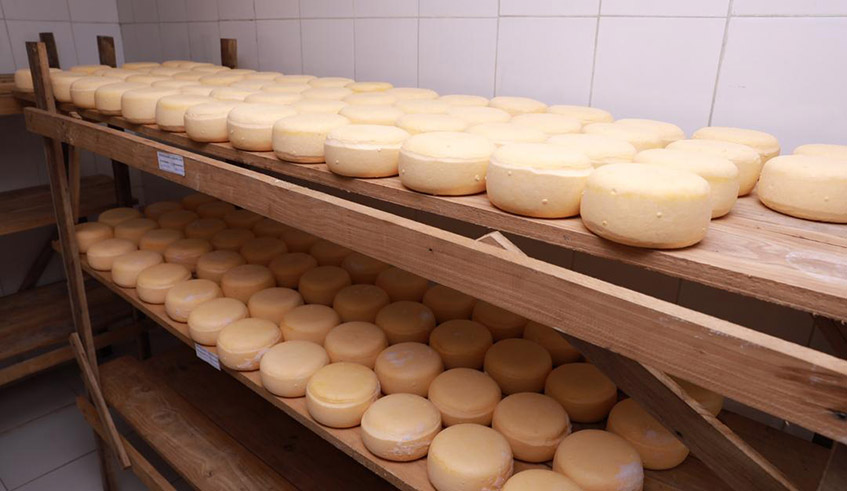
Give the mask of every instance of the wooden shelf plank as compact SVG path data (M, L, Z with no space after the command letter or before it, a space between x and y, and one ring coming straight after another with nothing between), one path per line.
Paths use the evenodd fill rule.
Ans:
M14 74L0 74L0 116L19 114L22 114L22 104L16 96L14 88Z

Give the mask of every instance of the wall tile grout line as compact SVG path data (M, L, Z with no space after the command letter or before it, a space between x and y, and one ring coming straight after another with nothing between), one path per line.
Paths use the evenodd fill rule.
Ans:
M15 488L8 490L11 491L22 488L27 485L41 478L46 476L51 473L61 469L92 454L96 452L96 450L93 450L64 463L63 464L25 482Z
M589 84L589 89L588 106L592 106L593 101L595 74L598 56L599 33L600 29L600 20L601 18L600 13L602 10L602 0L598 0L598 13L595 27L594 44L590 79Z
M18 424L2 431L0 431L0 435L3 435L15 430L19 429L29 424L51 415L66 408L75 404L74 400L67 404L53 409L41 415Z
M708 127L712 125L719 85L721 72L724 58L728 41L730 25L732 17L732 8L735 0L729 0L727 10L727 16L725 21L723 37L716 71L715 80L707 123Z
M356 41L357 37L356 35L357 31L356 14L356 0L351 0L351 4L353 9L353 13L354 15L352 20L353 28L353 77L352 77L355 81L357 78L357 68L356 45Z
M302 0L298 2L298 18L299 26L300 48L300 74L305 74L305 62L304 58L303 37L303 31L302 4Z
M498 68L499 48L501 15L500 17L499 14L501 11L501 0L498 0L497 10L498 14L495 34L494 57L493 91L491 96L496 97L498 94Z

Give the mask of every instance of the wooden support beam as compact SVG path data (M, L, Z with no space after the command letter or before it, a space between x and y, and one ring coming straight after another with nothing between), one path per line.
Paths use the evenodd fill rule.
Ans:
M117 61L115 47L114 38L110 36L97 35L97 40L98 52L100 64L112 67L117 67Z
M221 65L231 68L237 68L237 39L225 38L220 38L221 56Z
M824 474L816 491L844 491L847 487L847 446L837 443L833 444Z
M35 259L30 266L17 292L25 291L34 288L42 275L54 253L52 242L58 239L55 229L47 238L44 242Z
M841 358L847 359L847 325L841 322L828 318L820 316L814 316L814 327L819 329L829 343L836 355Z
M39 34L39 41L45 44L47 52L47 57L49 68L60 68L60 61L57 46L53 32L43 32Z

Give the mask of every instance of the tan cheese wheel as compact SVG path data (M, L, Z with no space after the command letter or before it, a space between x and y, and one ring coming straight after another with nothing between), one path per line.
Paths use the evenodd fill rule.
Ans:
M446 114L407 114L398 118L395 124L398 128L402 129L412 135L434 132L461 132L468 128L469 124L464 120L460 118ZM409 101L412 102L431 102L429 101Z
M262 216L252 211L244 209L240 209L229 212L223 216L224 222L231 228L241 228L251 230L262 218Z
M225 223L221 219L215 218L200 218L188 224L185 228L184 233L187 238L193 238L211 240L214 235L227 228Z
M179 230L184 231L188 224L198 219L197 213L184 209L179 210L174 210L165 212L160 215L158 219L159 226L162 228Z
M127 121L137 124L152 124L156 122L156 110L159 99L167 96L176 95L180 93L178 89L159 87L150 87L146 88L136 89L124 92L121 99L121 114ZM131 81L138 76L127 78L127 81Z
M201 218L208 218L223 219L224 216L231 212L236 211L235 206L226 202L218 200L214 200L198 205L195 210L196 212Z
M122 255L115 258L112 264L111 275L113 282L119 286L126 288L135 288L138 275L142 271L150 267L164 262L162 255L158 252L143 250L137 250Z
M436 436L430 446L427 461L427 476L437 491L464 491L499 490L512 475L514 466L513 458L508 443L503 436L490 428L475 424L464 424L445 429Z
M184 237L183 231L171 229L162 229L160 228L147 231L139 240L139 249L144 250L148 250L163 253L171 244Z
M847 160L847 145L827 144L806 144L795 148L793 154L798 155L818 156L841 160Z
M583 125L600 122L609 123L614 121L612 114L607 111L597 108L584 106L564 105L552 105L547 108L547 112L573 117L581 121Z
M297 229L291 228L283 233L281 237L285 242L290 252L308 252L311 248L319 239L312 235Z
M300 94L296 93L278 92L257 92L247 96L244 101L245 103L258 104L289 105L300 101L304 98Z
M352 284L349 274L343 269L337 266L318 266L307 271L301 275L298 285L298 289L307 303L314 303L331 306L336 294L343 288Z
M507 480L501 491L584 491L579 486L570 479L563 475L553 471L545 469L529 469L517 473Z
M122 222L114 227L114 237L129 240L138 245L142 236L149 231L159 228L158 224L155 220L148 218L134 218Z
M446 114L451 105L446 102L435 99L403 99L405 100L400 100L393 105L407 114Z
M309 380L318 370L329 364L329 358L325 350L319 345L311 342L295 340L282 342L274 346L265 353L260 362L259 368L262 384L266 390L280 397L303 397L306 393L306 387Z
M507 112L497 108L489 107L467 106L457 106L449 109L447 113L449 115L464 120L470 126L486 123L500 123L507 122L511 119L511 115Z
M345 87L357 93L369 93L386 91L394 87L390 82L374 81L359 81L348 83Z
M330 171L340 175L351 177L372 178L393 176L397 174L397 165L401 144L411 135L402 129L390 126L351 124L336 128L328 133L324 145L325 160Z
M468 133L485 137L497 147L512 143L541 143L546 141L550 136L537 128L524 125L520 125L509 122L503 123L483 123L472 126L467 129Z
M56 101L68 103L72 101L70 90L71 86L75 81L86 77L86 75L78 72L54 72L50 73L51 84Z
M427 343L431 332L436 326L435 316L430 308L418 302L405 300L400 300L385 306L378 312L374 323L384 330L390 345L406 342L412 342Z
M441 430L441 421L440 414L430 401L417 395L409 394L394 394L376 400L365 412L361 421L361 435L363 444L370 452L378 457L392 461L409 462L425 456L433 439Z
M323 344L332 362L344 362L357 363L373 369L379 353L387 347L387 340L385 335L379 327L369 322L354 321L343 323L335 327L327 333Z
M22 68L15 71L14 76L14 87L17 91L30 93L34 92L34 87L31 70L28 68ZM60 73L61 69L51 69L51 72Z
M187 61L180 63L179 68L186 70L195 71L199 73L211 73L226 72L232 70L228 67L214 65L210 63L198 62L193 62Z
M463 367L478 369L482 368L486 353L493 343L490 332L483 325L473 321L460 319L453 319L439 325L430 333L429 345L440 354L447 369Z
M429 287L428 280L412 273L395 267L391 267L379 273L374 283L384 290L389 296L392 301L408 300L418 302L421 300Z
M503 110L514 116L529 113L544 113L547 109L547 105L539 101L530 98L524 97L498 96L489 101L489 106Z
M244 89L254 91L260 91L263 87L274 84L273 80L269 80L247 79L245 76L245 79L233 83L229 87L240 89Z
M281 333L277 325L272 322L262 319L247 318L231 322L219 332L217 340L217 353L221 364L231 369L241 371L253 371L258 369L260 361L265 352L281 340Z
M146 69L150 69L160 65L159 63L155 62L130 62L122 64L122 68L129 70L137 70L142 71Z
M523 317L484 301L477 301L474 306L471 318L487 327L491 333L494 341L509 338L518 338L522 336L527 320Z
M96 243L108 239L113 238L113 228L106 223L98 222L88 222L75 225L75 235L78 247L80 253L86 253L91 246Z
M243 79L245 75L238 73L232 73L232 70L228 70L215 73L212 73L200 78L199 82L204 85L208 85L218 87L222 87L230 85Z
M335 88L344 87L349 84L354 83L354 80L349 78L343 77L322 77L318 78L310 78L307 82L311 87L328 88Z
M541 392L544 388L546 379L552 369L552 361L548 352L538 344L533 341L517 338L500 340L492 346L486 353L484 360L484 369L498 384L504 394L512 394L522 392Z
M183 264L192 272L196 271L196 265L199 258L204 254L214 250L208 240L185 238L173 242L165 249L164 254L166 262L171 263Z
M763 204L776 211L799 218L835 223L847 223L847 160L839 160L821 156L799 155L787 155L771 159L764 165L757 190L758 197Z
M317 261L311 256L305 253L298 252L296 253L287 253L278 255L271 260L268 266L275 278L277 286L288 288L297 288L301 277L307 271L317 267Z
M124 82L122 83L113 83L101 86L97 88L94 94L94 100L95 108L102 113L108 115L121 115L121 101L123 93L130 90L145 88L146 84L134 82Z
M430 308L434 312L437 323L442 323L449 320L456 319L470 319L477 300L466 294L442 285L434 285L427 290L422 299L422 303Z
M296 307L285 314L280 325L285 341L297 340L308 341L318 344L323 345L327 334L335 327L341 323L340 316L330 307L318 304L309 304Z
M108 77L118 78L124 80L130 76L138 74L138 71L133 70L129 70L121 68L114 68L110 67L108 68L104 68L93 72L93 75Z
M180 202L183 208L194 211L202 204L214 201L218 199L203 193L192 193L183 197Z
M167 293L165 297L165 310L168 316L172 319L179 322L186 322L192 310L198 306L206 302L216 298L221 297L222 293L218 284L210 280L202 279L193 279L175 284Z
M99 65L78 65L70 67L69 70L72 72L78 72L87 74L91 74L97 71L110 67L107 65L97 64Z
M136 280L136 292L141 300L147 303L156 304L164 304L167 292L177 283L191 279L191 273L188 268L180 264L164 263L149 267L139 273Z
M698 130L692 135L692 139L703 139L727 141L741 144L749 146L753 148L758 152L763 163L765 163L772 158L780 154L780 146L776 137L763 131L748 129L729 127L714 127L705 127Z
M109 209L103 212L98 217L98 222L103 223L113 228L119 224L128 220L141 217L141 213L137 210L133 208L123 207Z
M539 463L551 460L563 438L570 433L571 427L567 413L557 401L546 395L528 392L509 395L499 402L493 413L492 427L503 435L509 443L515 458L528 462Z
M272 150L272 133L274 123L283 118L295 115L296 111L288 106L253 103L246 103L237 106L228 113L227 123L229 140L234 148L243 150L261 152L268 152Z
M199 257L196 264L196 274L198 278L211 280L220 283L223 276L226 272L235 267L245 264L246 260L238 252L227 250L215 250L204 254Z
M302 74L289 74L285 75L282 75L273 79L278 83L301 84L308 84L309 81L318 78L312 75ZM306 86L309 87L309 85Z
M419 192L440 195L462 195L479 193L485 189L485 176L488 163L494 147L486 138L480 136L454 132L435 132L415 135L407 139L402 146L398 163L400 179L404 186Z
M304 99L293 104L292 107L300 114L313 114L336 115L344 108L348 106L347 103L339 100L317 99Z
M171 77L176 81L188 81L194 83L189 87L207 87L211 88L211 86L206 86L200 85L199 79L206 75L205 73L193 71L189 70L190 71L183 71L175 74ZM207 93L201 95L208 95Z
M253 294L259 291L275 286L275 280L269 269L265 266L252 264L244 264L229 269L221 278L221 285L224 296L237 299L246 303Z
M281 82L277 79L274 83L263 87L262 91L270 93L280 93L299 94L312 87L304 83Z
M615 163L624 163L631 162L637 152L636 148L626 140L612 136L595 134L565 134L552 136L547 142L552 144L564 146L570 150L585 154L589 159L594 167Z
M341 267L348 271L354 284L374 284L379 274L390 267L388 264L360 253L354 252L345 257L341 263Z
M319 239L309 248L309 254L315 258L321 266L329 265L336 266L340 266L345 258L353 252L350 249L323 239Z
M685 247L696 243L704 238L711 218L712 211L710 187L706 180L690 172L647 164L610 164L597 169L589 176L580 206L580 215L585 226L594 233L612 241L634 246L665 249Z
M271 71L265 71L255 72L247 73L246 72L244 80L253 80L268 81L272 81L279 77L283 75L281 72Z
M301 94L304 99L331 100L341 100L353 94L352 90L342 87L313 87L302 92Z
M428 395L429 387L434 379L444 371L443 363L438 353L425 344L416 342L403 342L389 347L383 350L376 359L374 369L380 381L382 392L386 394L403 393L414 394L424 397Z
M656 470L664 470L673 468L682 463L689 453L687 448L672 432L668 430L633 399L625 399L616 404L609 415L606 429L627 441L639 454L645 469Z
M216 346L218 334L224 327L234 322L248 317L248 310L244 303L236 299L220 297L208 301L195 307L190 313L187 321L189 329L189 335L195 342L209 346Z
M648 119L628 118L616 120L616 124L638 126L654 130L658 133L663 143L663 147L668 145L676 141L686 139L685 132L678 126L672 123Z
M639 151L657 148L662 148L666 145L662 135L657 129L642 126L612 123L592 123L583 127L583 132L587 134L603 135L625 140L631 144Z
M256 237L245 242L242 246L240 250L241 255L246 259L249 264L259 264L267 266L274 257L287 252L287 248L285 244L281 239L270 237Z
M353 363L340 362L326 365L313 374L306 387L306 407L310 415L319 423L326 426L337 428L346 428L358 426L364 413L372 403L378 399L380 392L379 382L373 371L367 367Z
M434 99L438 98L438 94L433 90L424 88L408 87L395 87L384 91L399 100L412 99Z
M572 363L578 361L581 355L559 332L552 328L530 320L525 326L523 334L523 338L533 341L545 348L551 356L554 367L566 363Z
M366 93L354 93L343 98L343 101L351 106L386 106L395 104L397 100L394 96L381 92L370 92Z
M240 103L229 101L217 101L194 105L187 109L184 118L184 125L187 136L192 140L200 142L224 142L228 141L229 137L227 122L228 115Z
M148 73L143 73L129 76L125 79L123 79L127 82L138 83L144 84L147 89L151 89L149 88L158 89L152 87L152 84L156 82L170 80L170 78L165 76L159 75L152 75ZM176 93L180 92L176 88ZM123 106L122 109L123 112Z
M715 416L719 414L723 407L724 397L716 392L711 391L685 380L673 377L677 383L687 394L698 402L708 411Z
M526 126L538 129L542 131L549 136L560 134L580 133L582 126L581 120L568 116L550 113L530 113L528 114L521 114L513 117L509 122L514 124Z
M245 229L228 228L219 232L212 237L211 243L215 249L222 250L226 250L239 251L244 244L255 237L254 233L251 230Z
M734 163L738 170L739 190L737 195L742 196L749 194L757 183L763 164L758 152L751 147L736 143L717 140L695 139L674 141L666 149L701 153L727 159Z
M156 75L168 77L171 77L177 73L184 71L176 66L167 66L163 65L161 66L152 68L148 73L152 75Z
M187 109L195 105L213 102L211 98L199 95L176 94L163 97L158 100L156 108L155 122L161 130L172 132L185 132L184 120Z
M117 238L108 238L95 243L88 248L86 256L89 265L93 269L100 271L109 271L111 270L114 259L120 256L131 252L137 250L136 244L130 240Z
M439 410L445 427L458 424L471 423L490 425L495 408L501 399L501 392L495 381L485 373L469 368L453 368L446 371L437 376L431 383L429 387L428 397Z
M288 288L272 287L255 293L250 297L247 303L251 317L269 320L279 325L286 313L303 304L302 296L296 291Z
M281 238L283 233L290 228L289 226L268 218L263 218L255 224L252 230L257 237L268 237Z
M308 113L291 116L277 121L273 127L273 150L279 159L300 163L324 162L324 144L328 134L333 130L350 123L348 119L337 114Z
M93 76L79 79L73 82L70 87L71 101L77 108L92 109L96 108L95 92L98 88L106 85L122 83L122 79L109 77L97 77Z
M488 105L489 99L480 96L459 94L453 94L449 95L444 95L438 98L440 100L456 107L483 107Z
M337 311L344 322L359 321L374 322L378 312L391 302L388 296L381 288L368 284L357 284L344 287L338 291L333 300L333 308Z
M617 400L617 386L595 366L587 363L569 363L558 367L551 372L547 378L544 390L545 394L555 399L564 407L572 421L582 423L595 423L605 418Z
M160 201L158 202L151 203L145 206L143 211L145 217L157 220L165 212L181 209L184 207L179 202L173 201Z
M639 491L643 489L644 472L640 458L636 450L628 443L617 435L605 431L588 429L576 432L566 437L562 442L556 452L553 463L553 470L565 475L586 491Z
M404 113L395 107L388 105L357 105L351 104L341 109L338 114L348 119L353 124L384 125L393 126L395 123Z

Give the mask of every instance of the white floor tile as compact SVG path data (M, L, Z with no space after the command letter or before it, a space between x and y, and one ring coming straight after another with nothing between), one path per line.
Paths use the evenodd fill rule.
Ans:
M102 489L99 461L96 451L92 451L84 456L70 462L16 489L15 491L53 491L57 490L68 491L93 491ZM131 490L140 488L127 488Z
M21 383L15 384L0 390L0 434L4 433L58 409L73 403L75 395L72 389L68 387L67 378L54 371L50 371L36 376Z

